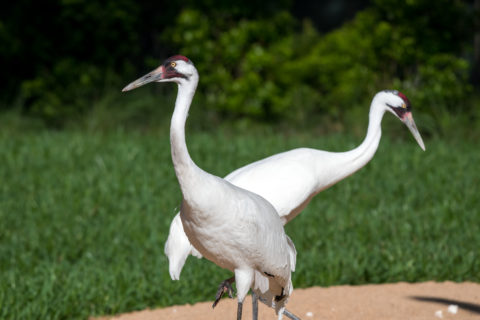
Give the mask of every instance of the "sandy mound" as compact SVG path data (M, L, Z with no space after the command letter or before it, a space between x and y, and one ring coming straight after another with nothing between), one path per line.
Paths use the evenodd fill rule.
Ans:
M480 319L480 284L468 282L464 283L442 282L444 283L427 282L414 284L404 283L377 285L349 286L340 286L325 288L317 287L305 289L295 289L287 306L290 311L305 320L322 319L334 320L338 319L395 320L454 319L459 320ZM162 309L139 311L121 315L95 319L144 320L172 319L187 320L236 319L236 299L223 299L213 311L210 302L199 303L192 305L174 306ZM276 319L274 311L260 303L259 308L259 319ZM249 296L244 304L243 319L251 319L251 300Z

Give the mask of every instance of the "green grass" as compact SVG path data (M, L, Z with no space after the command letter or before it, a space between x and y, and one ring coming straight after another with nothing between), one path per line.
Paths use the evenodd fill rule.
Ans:
M179 282L169 280L167 259L162 252L169 225L181 198L171 163L168 134L166 130L143 133L120 130L99 134L74 131L0 132L0 319L84 319L91 315L109 314L145 308L211 300L219 282L230 274L205 260L189 258ZM422 152L405 130L398 139L390 139L392 131L385 133L377 153L370 164L354 175L318 195L305 211L286 228L298 250L297 270L293 277L294 287L429 280L480 281L480 263L478 247L480 240L480 199L478 195L480 154L476 142L426 139L427 152ZM212 133L188 132L187 137L192 157L204 169L221 176L240 166L277 152L303 146L339 151L351 148L360 142L360 138L339 135L317 137L306 134L281 135L273 131L261 134L245 132Z

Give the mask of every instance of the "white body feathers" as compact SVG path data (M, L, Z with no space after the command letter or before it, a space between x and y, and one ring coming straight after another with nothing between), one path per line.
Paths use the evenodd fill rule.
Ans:
M345 152L330 152L307 148L301 148L277 154L244 166L227 175L224 179L235 185L260 195L269 201L275 208L284 224L288 223L304 209L315 195L354 173L368 163L374 155L378 147L381 136L381 122L385 111L393 112L386 104L399 104L403 103L399 97L391 93L382 91L375 96L371 104L367 134L363 142L355 149ZM169 259L169 270L172 280L178 280L185 261L189 254L199 256L197 251L188 241L180 223L180 212L173 219L165 248L165 252Z
M261 196L236 186L223 179L210 174L197 167L190 157L186 145L184 127L188 112L198 81L198 74L192 63L181 60L175 62L175 71L187 77L175 79L179 87L170 129L171 151L175 171L183 196L180 218L188 240L199 253L216 264L235 273L235 279L237 286L237 296L239 303L243 301L250 288L258 288L257 282L261 282L263 290L262 298L281 296L277 304L277 313L282 317L282 310L292 290L291 272L295 267L296 252L292 242L284 232L283 225L274 207ZM266 289L265 284L267 280L271 284ZM180 231L179 223L173 228Z

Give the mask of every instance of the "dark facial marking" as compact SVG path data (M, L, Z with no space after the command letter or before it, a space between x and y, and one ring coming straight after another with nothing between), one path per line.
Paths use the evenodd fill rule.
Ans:
M163 65L165 72L165 77L166 79L175 78L179 77L180 78L188 79L189 78L185 75L178 72L177 71L173 65L172 67L172 62L174 62L178 60L182 60L187 62L190 63L188 59L188 58L178 55L169 58L165 61Z
M396 90L385 90L385 91L396 95L402 99L404 104L400 106L395 106L388 104L386 105L388 106L396 113L399 118L403 119L403 118L406 113L411 111L411 106L410 102L406 96L402 93Z
M410 111L411 107L411 105L409 99L402 93L398 91L397 90L397 95L404 100L405 103L407 107L407 110Z
M406 106L408 111L412 110L411 109L411 105L409 99L402 93L397 90L385 90L385 92L388 92L396 95L400 97L404 102ZM389 105L392 109L393 109L393 107Z
M386 105L388 106L396 113L399 118L403 119L404 115L408 112L410 111L408 104L406 108L401 107L403 106L396 107L389 104Z

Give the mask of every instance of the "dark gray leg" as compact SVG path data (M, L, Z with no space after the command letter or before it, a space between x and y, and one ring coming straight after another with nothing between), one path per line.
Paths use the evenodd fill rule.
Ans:
M216 298L211 308L214 308L226 292L229 294L230 298L233 298L233 289L231 285L235 280L234 276L230 278L225 280L219 285L217 292ZM252 302L253 316L253 320L257 320L258 316L258 300L259 300L266 305L270 307L271 306L252 292ZM292 320L301 320L299 317L293 314L286 309L283 312L283 314ZM239 312L241 318L241 310L239 311L237 310L237 317ZM243 303L242 306L243 308Z
M230 296L228 297L233 298L233 289L231 285L235 280L235 276L230 278L225 280L221 283L220 284L217 291L215 300L212 306L212 308L216 308L215 307L226 292Z
M242 312L243 304L242 302L238 302L237 313L237 320L241 320L242 316Z
M301 320L300 318L290 312L286 309L283 312L283 314L289 318L289 319L296 320Z
M252 291L252 320L258 320L258 298L256 294Z

